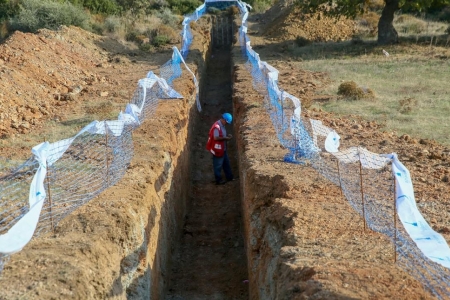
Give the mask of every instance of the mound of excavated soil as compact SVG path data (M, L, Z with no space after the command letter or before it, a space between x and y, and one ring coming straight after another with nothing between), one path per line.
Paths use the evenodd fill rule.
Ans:
M308 40L317 42L346 40L350 38L356 33L355 22L346 18L337 19L318 14L311 15L302 13L298 7L288 1L283 0L279 1L261 16L252 20L262 23L262 28L260 33L275 41L285 41L294 40L300 36Z
M0 96L0 133L4 136L15 132L28 133L32 127L41 125L44 120L53 116L71 101L76 101L79 93L84 91L95 82L111 80L103 78L91 71L93 67L101 66L107 59L107 52L94 51L86 46L92 44L95 35L73 27L71 28L63 28L60 33L42 29L38 34L34 34L17 32L0 47L0 71L1 75L0 86L1 91Z
M145 77L146 72L153 70L170 58L170 54L155 54L145 60L154 66L138 63L135 50L129 48L117 41L91 33L75 27L61 27L59 31L41 30L36 34L16 32L0 46L0 142L2 146L0 156L25 158L29 156L31 147L40 143L45 139L52 142L73 135L89 122L95 119L116 118L119 111L130 101L139 79ZM56 136L50 126L68 127L69 122L79 125L67 129L60 136ZM17 149L17 145L23 145L23 148ZM9 146L14 143L15 149Z

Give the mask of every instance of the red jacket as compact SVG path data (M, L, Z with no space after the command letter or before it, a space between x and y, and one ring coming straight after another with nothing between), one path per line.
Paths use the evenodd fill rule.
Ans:
M208 141L206 145L206 149L211 152L214 156L221 157L224 155L225 145L225 141L223 140L215 140L214 137L214 130L218 128L219 136L219 137L223 137L223 133L220 124L219 125L220 120L213 124L209 132L209 134Z

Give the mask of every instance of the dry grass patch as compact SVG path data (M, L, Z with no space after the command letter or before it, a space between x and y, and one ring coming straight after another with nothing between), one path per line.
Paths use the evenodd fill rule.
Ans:
M86 106L85 109L86 114L93 116L96 119L104 120L105 119L110 119L113 114L117 115L117 109L116 109L111 101L105 101L107 102L103 102L93 105Z
M409 113L413 111L413 109L417 108L418 106L418 102L416 99L409 97L402 99L399 100L399 112L402 113Z
M358 86L354 81L347 81L339 85L337 94L345 98L353 100L365 99L371 99L375 98L375 94L374 93L371 89Z

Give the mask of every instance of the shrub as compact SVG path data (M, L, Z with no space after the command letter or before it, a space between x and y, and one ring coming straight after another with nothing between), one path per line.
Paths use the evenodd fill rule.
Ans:
M240 14L239 13L239 8L238 10L237 6L233 5L228 8L228 13L233 16L236 15Z
M407 34L417 34L421 33L425 31L427 27L427 25L425 21L414 17L410 15L401 15L395 19L394 22L396 29L400 32Z
M179 21L179 17L177 15L173 14L171 10L170 9L166 7L157 13L156 16L161 19L162 23L175 28Z
M139 49L142 51L147 52L151 52L153 50L154 46L148 43L143 44L139 45Z
M105 30L109 33L113 33L118 31L120 27L120 20L118 17L114 16L109 16L105 19L104 24L104 26Z
M177 14L184 15L190 13L192 13L199 6L204 2L197 0L169 0L169 4L172 11Z
M357 100L365 98L374 98L374 93L371 89L359 87L356 83L352 81L347 81L349 82L343 82L338 88L338 95L340 95L346 98L350 99Z
M168 36L162 35L158 35L152 39L151 44L156 47L164 46L170 42L170 38Z
M160 25L157 29L155 34L151 35L152 36L165 36L170 39L169 40L170 43L175 43L179 41L180 37L178 30L175 31L174 28L170 27L166 25Z
M19 1L12 1L4 0L0 0L0 21L5 20L17 14L20 8L19 3L20 5Z
M152 9L159 10L163 8L165 8L169 6L169 3L165 0L150 0L150 8Z
M297 38L295 40L296 45L299 47L307 46L307 45L311 44L311 41L306 38L302 36L297 36Z
M89 16L81 9L67 2L61 3L45 0L23 0L22 3L21 9L17 15L11 19L10 26L11 30L18 30L26 32L35 32L39 29L44 28L55 30L59 28L59 26L64 25L68 26L72 25L86 29L89 28L88 24Z
M94 13L113 14L118 12L119 11L119 7L116 2L115 0L69 0L72 4L77 5L83 7L87 9L92 13Z
M95 22L94 22L92 23L91 24L91 28L92 32L96 33L97 34L101 35L103 34L105 29L104 24Z
M450 22L450 7L448 6L447 6L438 13L437 18L439 21Z

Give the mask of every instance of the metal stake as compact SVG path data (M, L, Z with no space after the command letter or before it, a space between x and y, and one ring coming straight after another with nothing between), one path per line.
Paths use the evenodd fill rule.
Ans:
M337 168L339 180L341 191L341 195L343 195L342 185L340 173L339 160L340 159L336 159L337 163Z
M107 186L109 186L109 167L108 150L108 135L107 124L105 120L105 145L106 163L106 178Z
M364 194L363 187L362 169L361 156L359 152L359 156L360 174L360 187L361 191L362 205L362 211L364 222L364 232L366 229L366 225L365 208Z
M283 96L284 90L282 90L281 93L281 102L280 100L281 108L281 124L283 128L284 120L284 113L283 108L284 110L283 103Z
M49 172L49 169L47 164L47 186L49 201L49 210L51 222L51 227L54 232L55 229L53 217L52 210L52 201L50 185L50 181L48 176Z
M52 232L53 231L55 230L53 217L52 210L52 200L51 195L50 182L49 175L50 171L48 165L48 161L46 161L46 169L47 167L46 176L47 186L49 201L49 211L51 223ZM44 139L44 142L46 142L46 139Z
M394 175L394 179L394 216L394 254L394 263L396 263L397 259L397 253L396 249L397 239L397 217L396 198L396 179Z

